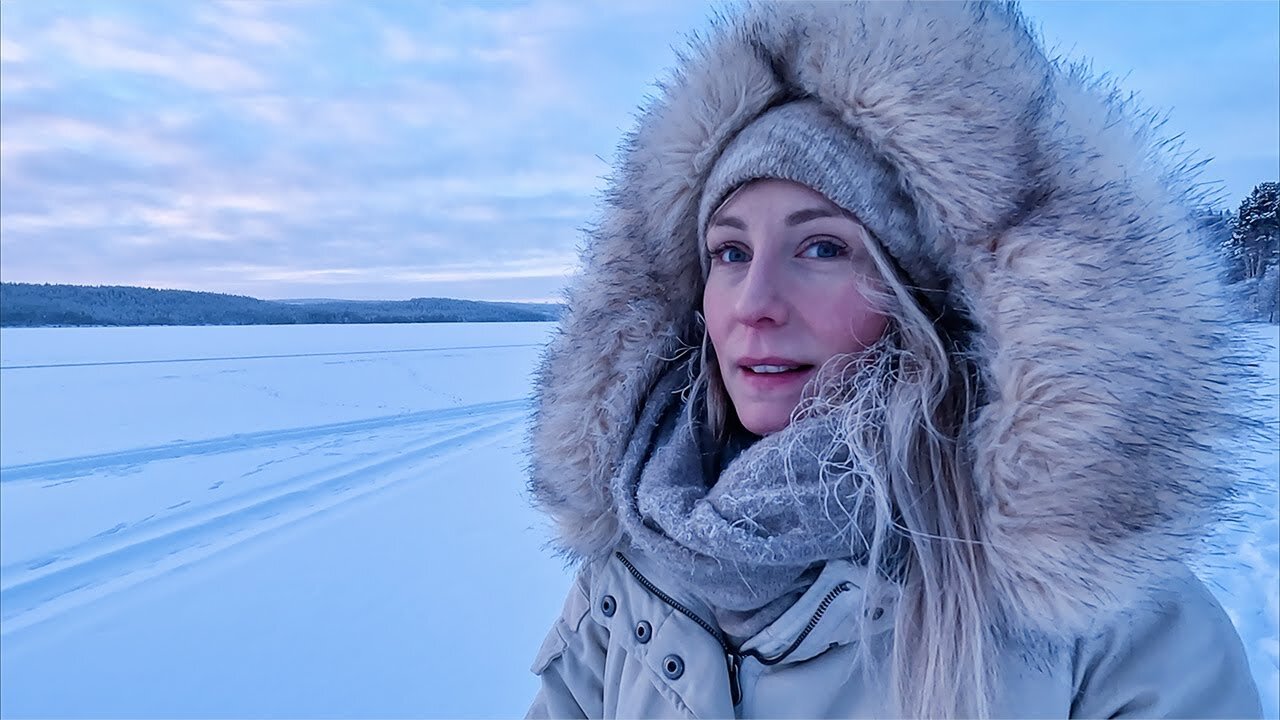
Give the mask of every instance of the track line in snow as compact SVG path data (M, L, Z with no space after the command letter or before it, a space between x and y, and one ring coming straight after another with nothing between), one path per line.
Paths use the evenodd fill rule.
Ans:
M118 366L136 365L257 360L326 357L379 355L403 353L428 353L467 350L485 350L541 347L541 343L525 343L521 344L511 344L393 349L380 350L279 354L157 359L31 364L21 365L0 365L0 371L11 370Z
M366 419L277 430L243 433L203 440L177 442L98 454L0 467L0 483L56 480L72 478L103 469L134 466L161 460L232 452L324 437L422 424L429 424L514 411L524 411L529 404L526 398L375 417Z
M437 444L470 431L481 425L508 419L516 414L487 414L466 422L431 425L430 437L416 437L410 441L382 447L375 452L351 452L339 454L343 459L303 471L245 484L244 480L257 474L266 467L276 467L276 474L307 453L274 458L236 477L219 477L205 492L223 487L227 480L232 480L235 490L229 494L205 495L197 498L204 501L192 505L189 498L161 511L127 520L71 544L0 566L0 593L14 585L140 541L231 512L324 480L335 475L364 467L374 460L411 452L425 444ZM199 488L192 488L193 492L200 494Z
M465 429L452 435L382 455L376 460L357 464L343 463L337 471L307 474L281 492L235 507L220 507L186 517L183 522L168 523L118 541L112 536L99 537L100 542L79 548L86 555L48 563L6 581L0 592L0 637L5 637L148 580L188 566L212 555L404 481L422 477L423 470L453 456L519 431L525 416L521 415Z

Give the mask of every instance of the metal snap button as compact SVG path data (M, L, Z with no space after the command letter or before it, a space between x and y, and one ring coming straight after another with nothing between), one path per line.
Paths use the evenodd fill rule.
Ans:
M684 669L684 662L680 656L673 654L669 654L663 659L662 667L664 674L670 679L675 680L682 676Z
M635 628L635 636L640 643L646 643L651 639L652 633L652 629L650 623L646 621L639 621Z
M617 605L615 598L610 595L606 595L601 599L600 606L601 612L607 617L611 617L616 613Z

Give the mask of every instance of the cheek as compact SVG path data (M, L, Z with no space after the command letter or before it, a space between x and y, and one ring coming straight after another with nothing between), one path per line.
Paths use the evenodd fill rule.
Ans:
M811 324L821 343L834 354L855 352L863 349L879 340L887 329L888 319L867 298L857 284L847 284L822 298L816 298L806 306L820 311L810 313Z
M703 303L703 311L708 335L714 347L719 347L726 338L729 327L729 310L732 306L732 300L727 289L710 277L704 290Z
M875 343L883 336L888 324L888 318L876 310L868 307L867 311L861 315L854 318L851 324L852 338L858 349L867 347Z

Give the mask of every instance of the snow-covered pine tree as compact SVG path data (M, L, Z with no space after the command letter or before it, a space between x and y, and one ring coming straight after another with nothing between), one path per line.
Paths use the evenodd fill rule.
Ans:
M1229 256L1240 272L1242 279L1250 280L1262 277L1269 266L1280 262L1280 185L1276 182L1264 182L1257 185L1250 194L1240 205L1230 240Z

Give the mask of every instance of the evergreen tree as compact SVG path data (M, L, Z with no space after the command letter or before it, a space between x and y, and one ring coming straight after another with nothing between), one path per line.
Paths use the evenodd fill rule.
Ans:
M1280 262L1280 186L1275 182L1263 182L1255 187L1249 196L1241 203L1230 239L1229 256L1243 279L1248 280L1262 277L1269 266Z

